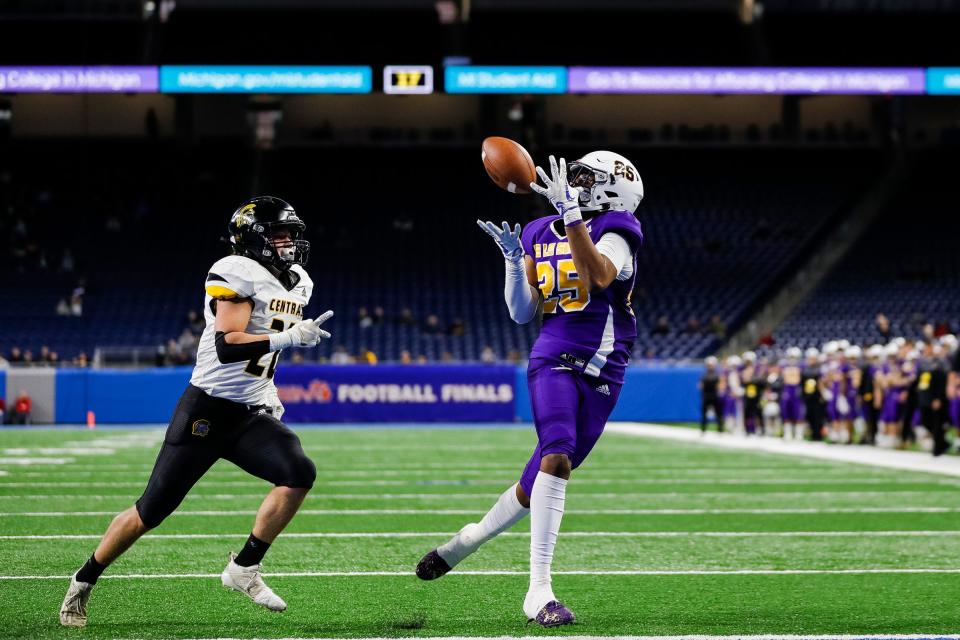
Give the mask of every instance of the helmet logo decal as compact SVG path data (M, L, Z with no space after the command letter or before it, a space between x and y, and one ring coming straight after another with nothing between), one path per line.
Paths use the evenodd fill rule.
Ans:
M636 172L632 166L617 159L614 163L614 168L613 175L623 177L630 181L636 181Z
M241 208L235 215L235 223L237 227L242 227L251 223L253 219L253 216L247 214L256 207L256 203L250 203Z

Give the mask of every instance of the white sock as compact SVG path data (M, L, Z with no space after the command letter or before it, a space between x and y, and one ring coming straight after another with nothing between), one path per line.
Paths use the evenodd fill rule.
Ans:
M530 496L531 510L530 585L524 604L524 611L528 618L534 618L541 608L555 598L552 591L550 570L564 509L566 485L568 481L539 471Z
M521 505L516 496L516 484L505 491L483 518L480 523L470 523L465 526L449 541L437 549L438 554L450 567L454 567L465 558L474 552L484 543L511 527L528 514L529 510Z

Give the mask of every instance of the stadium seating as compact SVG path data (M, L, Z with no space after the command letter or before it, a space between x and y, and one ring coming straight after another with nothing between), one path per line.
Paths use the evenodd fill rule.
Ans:
M34 350L47 343L64 358L110 345L158 346L181 334L188 310L201 308L204 272L226 249L217 241L234 206L254 192L272 192L293 202L309 224L313 248L309 267L317 286L308 313L334 308L338 314L330 323L335 339L319 350L327 358L338 344L355 354L364 346L384 360L396 360L403 350L431 359L477 360L486 345L502 360L514 351L523 356L537 335L536 326L516 326L505 314L502 301L502 264L498 252L473 223L477 218L527 220L542 210L534 197L520 198L495 189L481 170L473 150L290 150L263 154L218 143L196 148L98 143L68 158L53 154L40 143L20 150L7 205L28 223L29 241L39 244L48 267L11 262L0 281L1 352L15 345ZM698 358L719 347L720 339L711 333L684 333L681 328L693 316L705 326L715 314L731 331L773 290L826 224L856 196L873 173L870 161L814 155L798 158L775 152L705 152L686 157L665 152L637 158L648 191L640 212L646 235L634 303L641 330L634 355L662 359ZM81 318L55 316L54 308L82 275L85 280L84 312ZM384 308L385 321L363 329L357 319L358 308ZM71 247L78 267L71 273L57 272L63 248ZM650 329L665 314L672 328L666 336L651 336ZM439 334L424 333L421 325L430 313L439 317ZM466 325L464 336L447 335L446 328L458 318ZM410 308L415 324L396 322L401 310ZM257 186L247 177L256 162L261 168ZM32 295L23 298L23 280L31 282ZM854 175L836 170L843 165L859 167Z
M819 346L827 340L845 338L859 345L886 341L875 325L877 314L884 314L890 321L890 336L920 338L924 324L946 325L954 331L960 329L960 295L956 286L960 279L960 256L957 251L957 240L960 236L960 219L942 192L951 179L936 162L929 161L916 168L914 178L820 285L775 332L776 343L802 346Z

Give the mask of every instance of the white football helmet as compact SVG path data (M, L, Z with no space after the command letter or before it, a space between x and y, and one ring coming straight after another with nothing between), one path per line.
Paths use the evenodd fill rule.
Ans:
M579 159L569 163L567 172L569 185L582 188L579 201L581 211L600 211L621 210L635 212L644 196L644 189L640 175L633 163L623 156L613 152L600 150L591 152Z
M819 358L820 354L819 350L814 347L809 347L805 352L805 356L808 360L815 361Z
M802 352L799 347L791 347L787 349L785 354L787 359L794 360L799 360L802 356Z

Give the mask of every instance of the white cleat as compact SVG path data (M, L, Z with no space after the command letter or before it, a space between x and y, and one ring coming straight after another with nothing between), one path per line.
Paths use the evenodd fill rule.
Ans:
M230 560L221 576L223 586L245 594L253 600L253 602L270 610L279 612L285 610L287 606L285 602L270 589L263 581L261 572L262 564L246 567L235 564L236 553L230 553Z
M87 604L94 585L87 583L77 581L75 576L73 576L59 613L61 625L69 627L84 627L87 622Z

